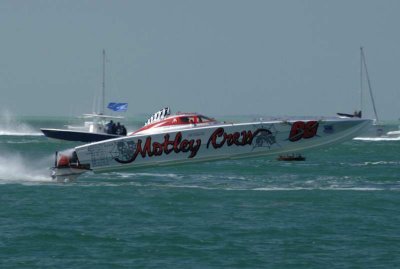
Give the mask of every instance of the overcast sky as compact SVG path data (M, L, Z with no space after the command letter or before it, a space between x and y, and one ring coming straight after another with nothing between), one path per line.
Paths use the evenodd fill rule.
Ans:
M378 113L382 119L396 119L400 117L400 85L399 80L400 52L400 1L350 1L310 1L200 0L164 1L11 1L1 0L0 5L0 108L9 110L16 115L50 115L71 116L92 111L95 98L100 96L102 77L102 49L107 52L106 77L106 101L129 102L128 116L154 112L165 106L170 106L172 111L200 112L207 115L245 115L256 114L273 116L292 115L333 115L337 112L352 112L360 107L360 46L364 47ZM372 117L370 102L366 97L364 110Z

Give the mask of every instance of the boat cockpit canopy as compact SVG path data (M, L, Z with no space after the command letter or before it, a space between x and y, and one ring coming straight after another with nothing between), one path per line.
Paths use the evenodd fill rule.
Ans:
M182 127L186 125L206 125L211 123L216 122L215 119L204 116L199 114L193 113L179 113L175 115L171 116L164 112L161 116L153 117L148 120L143 127L136 131L131 134L137 134L143 132L147 132L154 128L167 127Z
M205 116L201 115L197 115L193 114L195 115L184 115L173 118L172 123L175 124L193 124L206 123L210 122L215 121L215 120Z

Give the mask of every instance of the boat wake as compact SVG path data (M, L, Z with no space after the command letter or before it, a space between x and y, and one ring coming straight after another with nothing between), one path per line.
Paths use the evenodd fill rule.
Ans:
M48 169L48 164L51 163L51 156L43 159L28 160L20 155L8 155L7 157L3 156L0 157L0 184L21 183L47 182L51 182L50 172Z
M4 110L1 112L0 121L0 136L42 136L43 134L35 129L29 125L25 123L19 122L8 110Z
M400 141L400 137L355 137L357 138L353 138L353 140L364 141L374 142L389 141Z
M11 130L7 129L5 130L0 127L0 136L43 136L43 134L42 133L34 132L35 131L30 132L22 131L22 132L19 130Z
M216 191L266 191L270 192L293 191L309 191L313 190L324 191L400 191L400 181L395 176L391 179L380 179L356 176L347 176L315 175L310 178L306 175L287 173L283 174L279 173L266 175L262 174L254 175L242 175L210 173L192 173L182 172L160 171L156 173L130 172L115 172L99 174L92 174L86 175L79 179L78 184L84 186L127 186L144 189L158 189L162 191L170 189L196 189Z

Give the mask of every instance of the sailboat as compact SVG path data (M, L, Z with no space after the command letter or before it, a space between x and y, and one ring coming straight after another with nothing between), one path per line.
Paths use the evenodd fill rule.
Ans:
M353 118L351 117L361 118L363 109L364 89L363 85L364 79L364 72L365 74L365 78L367 82L370 97L373 109L374 115L374 120L372 126L372 131L374 136L382 136L384 132L383 126L380 123L376 107L369 75L367 66L366 59L363 47L360 47L360 110L358 111L356 110L353 114L341 113L337 113L338 116L345 118Z
M103 50L103 74L101 98L101 106L100 111L89 114L83 114L82 118L87 119L82 126L76 126L66 125L67 129L61 129L41 128L41 130L45 136L51 138L70 141L93 142L126 136L127 132L125 126L118 123L116 124L113 122L121 120L125 117L119 116L105 115L104 111L105 107L105 61L106 57L105 50ZM107 108L117 112L123 112L127 110L128 103L109 103Z

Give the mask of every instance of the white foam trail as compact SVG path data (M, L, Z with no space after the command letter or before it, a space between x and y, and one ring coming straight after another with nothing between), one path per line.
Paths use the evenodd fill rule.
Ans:
M33 128L27 124L23 123L17 121L13 115L8 111L8 110L4 109L1 111L0 118L0 135L5 136L39 136L44 135Z
M43 134L42 133L34 132L22 132L18 130L7 130L1 129L0 132L0 136L43 136ZM0 128L2 128L1 125Z
M298 191L309 190L334 191L368 191L366 192L375 191L382 191L386 190L384 188L364 187L286 187L288 188L282 187L265 187L261 188L256 188L252 190L261 191ZM395 190L397 189L392 189Z
M122 178L126 178L143 177L147 177L162 178L181 179L182 177L183 176L179 175L171 173L161 174L163 173L143 173L145 172L140 173L136 173L120 172L113 173Z
M355 137L357 138L353 138L353 140L364 141L369 141L373 142L382 141L400 141L400 137Z
M10 155L6 156L0 156L0 184L12 183L35 182L48 182L52 181L48 167L51 162L51 158L50 156L46 158L37 160L39 159L28 160L19 155Z

